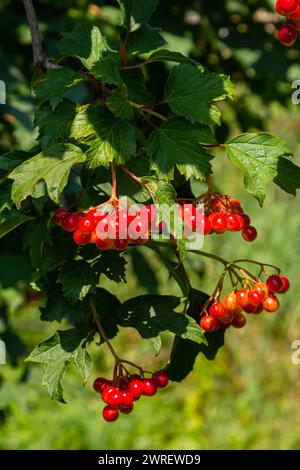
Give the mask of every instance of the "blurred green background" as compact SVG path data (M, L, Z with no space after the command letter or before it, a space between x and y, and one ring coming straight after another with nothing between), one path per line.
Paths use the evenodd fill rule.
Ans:
M280 313L250 318L246 329L227 331L225 345L213 363L199 356L193 373L181 385L173 384L152 399L145 398L138 403L134 413L113 424L105 424L100 417L101 405L91 386L93 378L100 374L109 374L112 362L104 347L99 351L96 346L90 351L95 361L94 375L86 387L82 387L79 376L70 369L64 381L68 404L64 405L51 401L45 389L41 388L41 366L24 364L24 359L37 342L51 335L56 325L39 321L38 307L42 301L30 292L31 273L29 259L21 244L23 228L0 241L0 335L8 345L8 364L0 367L0 449L300 449L300 409L299 405L300 367L291 363L292 342L300 337L300 301L299 199L287 196L271 186L263 211L251 196L245 192L241 175L220 152L214 162L214 183L218 189L240 199L259 230L260 236L254 244L245 244L238 233L209 237L204 248L229 259L247 257L277 264L292 281L292 290L283 300ZM267 130L286 139L294 151L296 161L300 164L300 108L291 103L291 80L300 79L299 42L292 48L283 48L275 38L275 24L280 20L274 13L275 1L222 1L163 0L151 24L161 27L169 48L191 55L213 71L230 74L237 87L238 99L232 104L222 104L224 122L217 135L221 142L229 135L248 130ZM0 79L6 81L8 96L7 105L0 107L0 151L6 151L14 147L28 149L34 143L32 83L33 72L30 39L21 2L2 0L0 7ZM113 39L114 25L120 20L115 1L57 0L37 0L36 4L47 53L55 57L55 43L62 33L83 22L95 23ZM129 284L103 286L118 293L121 299L148 292L178 293L176 285L168 278L168 274L143 247L129 256ZM164 347L159 357L154 359L148 342L140 339L134 330L122 330L115 342L120 354L137 361L142 357L145 368L155 369L164 365L168 357L171 341L167 335L164 339ZM203 263L190 255L188 265L194 287L209 292L214 288L221 268L215 263ZM166 74L160 65L153 65L149 73L149 84L158 91Z

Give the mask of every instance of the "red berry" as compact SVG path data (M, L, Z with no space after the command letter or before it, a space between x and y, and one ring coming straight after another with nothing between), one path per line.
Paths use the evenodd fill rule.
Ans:
M262 292L260 292L254 289L250 289L250 290L248 293L248 300L249 304L254 304L252 305L258 306L263 301L264 297L264 293Z
M287 14L294 13L297 8L298 4L297 0L277 0L276 7L280 11L284 12L285 16Z
M197 227L196 228L199 233L206 235L212 232L212 227L210 219L204 215L200 215L199 218L199 223Z
M100 250L105 251L109 250L113 248L114 240L111 239L107 237L107 238L100 239L99 237L96 237L96 242L95 240L96 247Z
M163 388L167 386L169 381L169 379L167 375L163 372L161 371L157 371L159 372L155 372L152 376L152 379L157 388Z
M296 40L298 35L297 30L293 25L289 24L283 24L278 31L278 38L280 42L284 45L292 45Z
M86 216L87 219L96 224L101 220L107 216L107 212L103 211L99 208L100 209L95 208L95 209L90 210Z
M112 408L119 408L122 404L123 399L122 392L117 389L115 389L115 390L109 393L108 391L107 396L106 394L108 405Z
M66 210L62 208L61 208L57 210L53 216L53 218L54 222L58 225L61 225L66 216L69 215L69 212Z
M97 377L99 378L96 378L93 384L93 386L94 390L98 393L101 393L108 384L108 380L107 379L102 377Z
M105 421L109 422L113 422L117 420L119 416L119 411L116 409L111 408L110 406L106 406L104 409L103 408L102 415Z
M228 214L226 218L227 222L227 229L231 231L239 231L241 226L240 220L238 215L234 214Z
M300 17L300 4L298 4L296 10L294 12L287 15L288 18L294 20L298 20Z
M212 304L209 309L209 314L213 317L217 319L222 319L222 318L225 314L225 309L224 305L220 302L216 302Z
M157 387L153 379L144 379L143 382L143 390L142 394L146 396L151 396L155 395L156 391L157 391Z
M200 324L201 328L205 331L207 332L211 332L217 329L218 325L218 320L215 318L209 315L204 315L201 319Z
M62 228L66 231L71 232L75 231L77 228L80 220L80 216L76 213L72 214L68 214L63 220L61 224Z
M243 289L242 289L236 292L236 300L238 305L243 308L244 307L248 304L248 294L247 290Z
M226 310L233 311L235 311L239 309L239 306L237 302L236 294L233 292L226 295L223 301L223 304Z
M77 228L73 234L73 239L76 244L80 246L84 246L90 243L91 239L91 233L84 233L82 232L78 229Z
M235 313L235 312L231 310L226 310L225 308L225 314L220 321L224 324L226 325L230 325L233 320Z
M271 294L263 300L263 307L267 312L272 313L276 312L279 309L280 305L279 301L275 295Z
M125 408L131 407L133 404L133 398L132 394L128 391L123 391L122 394L122 401L120 406L122 409Z
M128 385L128 390L134 398L138 398L142 395L143 391L143 383L141 380L137 379L130 379L130 381Z
M129 241L127 240L129 239L116 239L113 244L114 249L116 249L118 251L123 251L127 249Z
M283 282L280 276L278 275L272 275L267 279L266 284L270 291L278 293L279 292L283 289Z
M250 217L246 214L244 214L240 217L242 217L244 223L244 227L246 227L250 225L251 221Z
M219 213L213 213L210 215L210 219L213 231L217 233L221 234L225 232L227 227L227 217Z
M257 232L256 228L250 225L248 226L246 226L243 230L242 235L245 240L250 242L254 241L257 237Z
M132 405L125 408L126 407L123 407L120 409L121 413L126 414L128 414L132 412L134 407L133 403Z
M257 306L253 304L249 304L243 307L244 312L248 313L249 314L255 313L257 310Z
M286 16L286 14L284 10L283 11L280 5L278 0L277 0L276 5L276 10L278 14L282 16Z
M102 400L106 403L108 403L109 397L110 395L116 391L116 389L115 387L111 385L107 385L103 390L101 396Z
M85 217L81 219L78 225L78 228L81 232L86 233L90 233L94 231L96 226L96 225L95 221L90 219L86 217Z
M238 328L242 328L246 325L247 321L246 317L242 314L241 313L236 315L235 316L231 324L233 327Z
M290 287L290 283L288 279L284 276L281 276L281 278L283 285L282 289L278 292L281 294L285 294L288 291Z

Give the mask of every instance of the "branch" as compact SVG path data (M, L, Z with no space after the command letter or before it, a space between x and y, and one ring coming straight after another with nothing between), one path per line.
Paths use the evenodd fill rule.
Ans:
M23 0L23 2L30 31L31 32L33 53L33 57L34 63L37 67L45 69L45 70L50 69L55 69L59 68L59 66L50 62L46 55L45 55L43 51L42 42L39 30L39 27L35 10L32 0Z

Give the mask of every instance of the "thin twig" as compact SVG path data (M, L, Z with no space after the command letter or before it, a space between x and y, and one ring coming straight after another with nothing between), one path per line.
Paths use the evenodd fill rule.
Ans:
M107 345L110 350L110 351L116 362L116 363L120 363L122 361L121 360L107 337L107 336L101 322L96 310L95 306L93 301L91 301L91 309L94 321L102 338Z
M44 69L55 69L60 68L59 66L50 62L46 55L44 54L43 50L41 37L40 35L38 22L34 6L32 0L23 0L25 10L27 19L31 34L32 40L33 57L34 63L37 66Z

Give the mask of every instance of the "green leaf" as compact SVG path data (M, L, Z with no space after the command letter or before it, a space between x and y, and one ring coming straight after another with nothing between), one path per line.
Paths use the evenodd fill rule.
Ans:
M129 53L134 54L140 54L147 53L156 49L166 44L166 42L159 32L162 31L158 28L154 28L149 25L146 25L130 34L127 47Z
M241 169L244 175L246 188L259 202L262 206L265 199L267 186L269 182L273 181L288 193L296 194L296 189L300 187L300 168L285 158L291 156L292 153L286 142L279 138L267 133L246 133L229 140L226 144L226 148L229 159Z
M161 350L162 344L161 336L159 335L156 337L150 338L149 340L152 347L154 351L156 358L159 355Z
M118 333L118 312L121 306L121 304L117 297L106 290L98 287L96 294L91 296L91 299L95 308L97 316L101 319L101 322L104 329L108 338L109 339L113 339ZM101 343L104 341L102 337L99 338Z
M153 167L157 173L158 177L172 179L174 178L174 165L178 168L179 172L189 178L193 176L198 179L203 180L212 172L210 161L213 158L199 143L214 143L214 139L209 128L205 126L198 125L194 125L180 118L172 118L161 126L151 134L146 144L146 150L152 161Z
M11 192L12 186L11 182L6 180L0 187L0 214L6 209L10 210L13 206L13 202L11 198Z
M197 65L197 62L192 59L189 58L178 52L172 51L170 51L166 49L161 49L150 54L147 58L147 63L151 63L161 61L180 63L192 64Z
M89 138L86 142L90 147L87 153L87 163L90 168L95 168L98 166L104 166L108 168L110 162L114 161L118 164L124 164L129 158L135 154L136 150L136 144L135 127L129 122L115 117L108 111L96 105L82 109L78 114L73 124L72 136L76 139L84 139Z
M60 103L67 92L71 90L74 86L81 82L85 80L84 76L67 67L62 67L58 69L50 70L40 84L36 91L36 95L38 104L42 104L47 101L50 101L50 104L53 109Z
M74 302L78 300L82 300L89 292L94 292L97 285L99 281L99 277L88 263L82 260L76 260L65 265L60 268L59 272L59 276L57 282L62 284L63 293L66 298Z
M20 165L26 160L37 154L39 151L38 147L34 147L33 149L27 152L20 150L14 150L1 155L0 158L0 170L8 171L10 172Z
M125 282L126 270L127 261L122 253L113 251L109 252L103 252L100 258L100 260L96 262L95 268L97 272L105 274L107 278L118 283Z
M70 56L79 58L85 67L90 70L95 63L100 59L104 46L107 47L106 39L102 35L99 29L95 26L86 25L69 33L65 33L63 37L58 44L58 48L62 56Z
M13 230L22 224L29 221L33 219L33 217L31 217L17 210L13 209L8 211L6 208L0 215L0 238L4 237L6 235Z
M43 253L45 244L50 244L51 240L47 225L49 219L43 218L32 221L28 226L25 233L23 239L23 246L24 250L30 247L30 255L33 266L39 270L43 271Z
M92 360L86 348L86 340L81 332L75 328L63 331L58 331L50 338L37 346L26 360L28 361L46 364L45 365L43 380L43 385L47 386L51 398L63 403L65 403L61 381L67 366L72 363L75 366L85 382L88 378L90 374L92 366Z
M118 88L114 90L112 94L107 101L107 105L111 112L116 116L123 119L128 119L130 120L134 118L134 113L129 101L127 88L124 84L123 86Z
M166 373L172 381L180 382L193 370L196 359L199 354L203 353L206 358L210 360L214 359L218 351L224 344L224 330L218 330L214 332L205 334L207 344L198 344L187 339L175 338L171 354L170 360L165 370Z
M58 144L47 148L42 152L26 161L12 172L8 177L14 180L12 188L12 199L19 208L22 201L29 196L38 197L38 183L43 180L46 184L49 196L54 202L59 203L59 197L68 182L69 174L72 167L77 164L85 161L85 155L80 148L70 144Z
M133 30L146 23L147 23L158 6L159 0L118 0L123 13L124 23L129 30Z
M52 285L47 292L47 301L45 307L40 307L41 315L41 320L50 322L54 321L61 322L65 318L72 314L74 310L74 305L68 302L63 295L62 297L61 288L57 286L53 287Z
M122 84L121 78L119 70L120 64L121 65L119 52L112 49L108 44L106 38L102 36L98 29L97 38L97 49L95 49L95 53L93 59L93 63L90 62L88 67L90 71L96 78L102 80L105 84L116 85Z
M199 344L206 343L204 333L194 319L181 313L178 313L174 310L181 305L181 299L176 297L169 296L149 295L144 295L125 301L119 312L119 323L125 327L132 327L137 329L143 338L153 338L158 336L161 331L169 331L182 338L186 338Z
M70 101L65 99L59 104L54 111L47 102L36 110L35 123L39 128L40 137L39 138L43 149L44 148L55 143L62 143L68 139L71 133L71 127L75 117L76 113L79 109L75 104Z
M173 68L168 79L165 94L165 100L169 105L172 111L179 116L183 116L193 123L198 122L204 124L211 124L212 122L220 124L220 119L221 113L214 103L216 101L225 99L227 97L232 98L233 94L233 86L228 77L211 73L204 75L197 67L187 64L181 64Z
M126 72L122 72L122 79L127 87L129 100L139 104L150 104L155 103L155 98L153 94L148 91L145 84L145 79L144 72L141 68L136 70L132 70L130 73Z
M70 233L65 232L59 229L55 234L52 235L52 245L45 244L43 252L43 272L50 272L54 270L65 263L71 262L76 254L77 248L75 244L71 242L71 237Z

